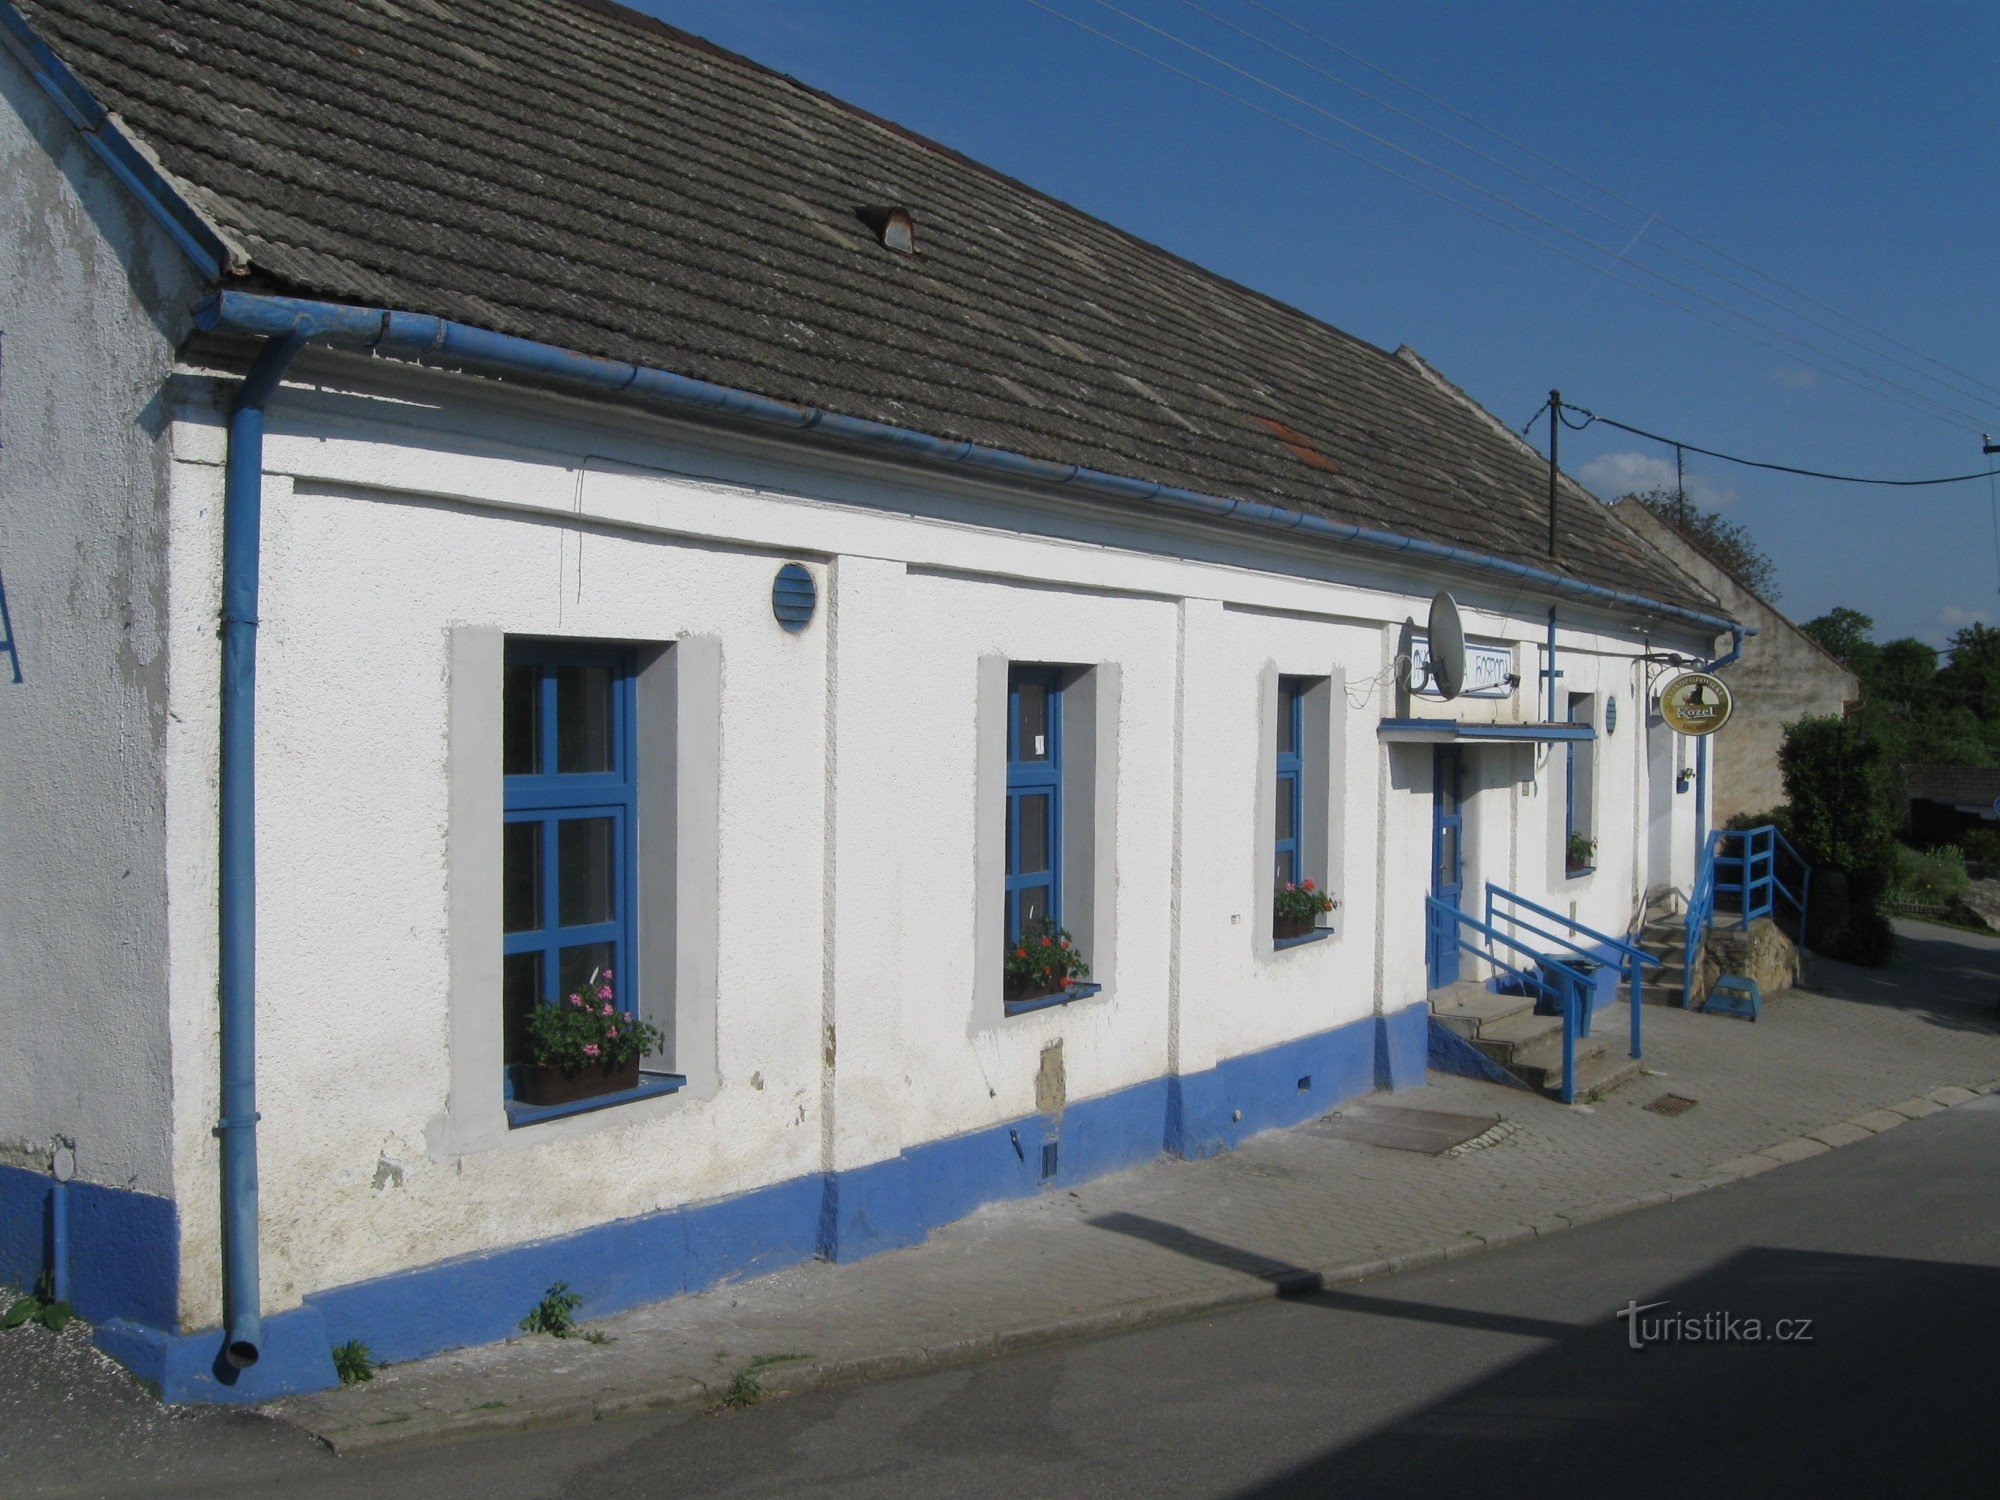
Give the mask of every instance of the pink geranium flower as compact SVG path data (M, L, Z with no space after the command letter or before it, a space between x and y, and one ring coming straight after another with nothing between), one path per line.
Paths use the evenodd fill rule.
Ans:
M595 1044L586 1044L582 1049L585 1056L593 1058L599 1056L600 1048Z

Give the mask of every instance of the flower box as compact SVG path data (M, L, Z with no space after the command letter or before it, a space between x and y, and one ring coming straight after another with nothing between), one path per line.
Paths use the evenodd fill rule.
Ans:
M1069 981L1054 982L1027 974L1009 973L1004 976L1003 999L1009 1006L1062 994L1071 987Z
M1274 917L1273 938L1277 941L1306 937L1316 930L1316 919L1309 916L1279 916Z
M563 1104L636 1088L639 1082L640 1058L636 1055L622 1061L599 1064L568 1070L551 1065L527 1063L518 1065L514 1074L514 1097L522 1103L537 1106Z

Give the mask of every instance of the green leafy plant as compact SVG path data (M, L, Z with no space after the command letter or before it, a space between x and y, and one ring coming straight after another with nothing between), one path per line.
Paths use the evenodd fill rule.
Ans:
M358 1340L351 1340L332 1349L332 1360L341 1385L346 1386L373 1380L376 1368L371 1352L366 1344Z
M1338 908L1339 901L1318 888L1311 878L1295 883L1288 882L1274 894L1274 919L1282 923L1313 923L1320 915Z
M520 1320L519 1327L527 1333L545 1333L556 1338L567 1338L577 1329L574 1314L582 1304L583 1298L571 1290L566 1282L558 1281L550 1286L542 1299Z
M616 1067L663 1047L663 1032L616 1004L611 969L593 971L588 983L553 1003L536 1006L526 1018L526 1041L530 1062L571 1073L587 1069Z
M1024 934L1016 945L1006 950L1005 975L1015 985L1031 992L1049 992L1065 987L1076 980L1088 978L1090 970L1068 931L1045 922L1029 933Z
M612 1336L600 1329L593 1328L582 1330L579 1336L587 1343L594 1345L603 1345L614 1341Z
M720 1403L722 1407L732 1409L746 1408L760 1402L768 1393L760 1377L760 1371L775 1365L800 1361L811 1357L802 1353L785 1353L755 1357L733 1375Z
M1592 865L1597 847L1597 840L1578 832L1572 832L1567 837L1565 849L1568 869L1588 868Z
M0 1329L11 1329L29 1322L37 1323L52 1332L60 1333L76 1315L66 1301L56 1299L53 1294L53 1277L46 1271L37 1282L35 1290L17 1299L0 1314Z

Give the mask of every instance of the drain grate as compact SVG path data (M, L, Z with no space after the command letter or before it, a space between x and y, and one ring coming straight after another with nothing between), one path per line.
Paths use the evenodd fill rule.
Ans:
M1675 1116L1685 1113L1699 1101L1672 1093L1665 1093L1642 1107L1646 1110L1666 1116Z

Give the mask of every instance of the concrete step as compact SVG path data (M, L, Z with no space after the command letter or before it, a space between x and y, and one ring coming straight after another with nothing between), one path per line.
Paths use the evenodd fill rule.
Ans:
M1529 1086L1553 1095L1560 1092L1562 1065L1562 1038L1559 1018L1538 1018L1548 1023L1544 1031L1513 1046L1507 1058L1493 1058ZM1594 1018L1589 1037L1578 1037L1575 1044L1575 1064L1581 1092L1585 1076L1603 1077L1605 1060L1629 1059L1629 1006L1619 1003L1601 1009Z
M1639 1075L1643 1067L1642 1061L1630 1057L1626 1046L1608 1047L1602 1055L1595 1057L1587 1064L1578 1062L1575 1101L1581 1105L1593 1102L1590 1095L1594 1092L1601 1098ZM1555 1082L1559 1088L1559 1075Z
M1678 1008L1682 1004L1683 986L1677 969L1672 981L1649 981L1642 988L1641 995L1642 1003L1648 1005L1666 1005Z
M1442 1024L1469 1040L1477 1040L1488 1027L1533 1012L1534 996L1496 994L1477 981L1461 981L1431 992L1428 998L1433 1016Z

